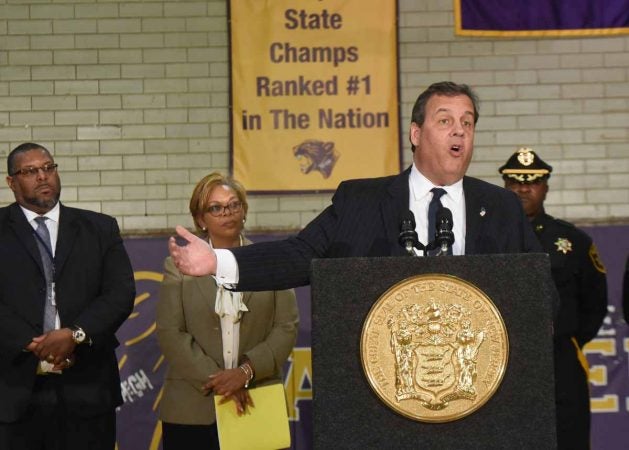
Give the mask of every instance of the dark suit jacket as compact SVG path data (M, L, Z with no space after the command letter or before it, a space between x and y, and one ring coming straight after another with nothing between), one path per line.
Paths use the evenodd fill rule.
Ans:
M238 290L253 290L282 289L309 284L310 263L313 258L336 257L364 257L405 255L405 250L398 242L402 214L409 210L409 169L398 175L380 178L347 181L340 184L330 205L295 237L280 241L260 243L245 247L231 249L236 257L239 269ZM542 251L523 210L520 201L514 193L486 182L470 177L464 177L463 184L466 207L466 254L514 253Z
M84 344L75 347L76 364L59 375L44 375L58 378L63 396L69 412L85 416L97 414L113 409L122 402L115 349L118 344L114 333L132 311L135 294L133 273L128 256L124 248L115 219L107 215L61 206L55 258L56 278L56 298L62 327L81 326L93 342L92 347ZM12 422L18 420L28 406L36 375L38 360L32 353L22 351L33 337L43 334L43 319L46 288L43 267L32 227L27 221L20 207L15 203L0 210L0 248L3 254L0 263L0 422Z

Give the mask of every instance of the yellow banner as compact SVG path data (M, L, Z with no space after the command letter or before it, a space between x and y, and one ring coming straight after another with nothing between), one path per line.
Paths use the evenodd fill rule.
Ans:
M230 0L231 44L232 134L232 156L233 174L250 191L267 192L332 190L344 179L382 176L399 173L400 167L396 9L396 1L368 0Z

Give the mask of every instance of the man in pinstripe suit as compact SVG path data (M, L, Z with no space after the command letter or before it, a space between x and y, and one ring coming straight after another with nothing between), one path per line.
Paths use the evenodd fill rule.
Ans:
M432 85L420 95L414 105L409 133L413 154L413 165L399 175L379 178L346 181L340 184L332 200L332 204L295 236L282 241L268 242L227 250L214 250L182 227L177 227L177 233L189 242L185 247L178 246L174 238L170 239L169 250L181 273L197 276L215 274L219 280L237 290L252 290L283 289L309 284L310 263L313 258L404 255L406 250L398 244L401 216L411 210L417 218L417 234L422 242L429 242L427 212L435 188L444 190L440 203L452 211L455 237L453 255L542 251L529 225L518 198L511 192L483 181L465 175L472 157L475 126L479 116L476 96L467 85L441 81Z

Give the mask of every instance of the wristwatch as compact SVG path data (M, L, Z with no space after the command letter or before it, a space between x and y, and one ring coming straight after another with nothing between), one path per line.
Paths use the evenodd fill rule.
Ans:
M79 345L86 342L87 336L85 332L81 327L75 326L71 328L72 332L72 338L75 343L75 344Z

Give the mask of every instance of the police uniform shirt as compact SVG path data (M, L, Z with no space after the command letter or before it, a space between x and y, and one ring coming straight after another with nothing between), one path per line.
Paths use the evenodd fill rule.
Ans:
M560 310L555 325L555 336L560 337L575 337L580 347L595 337L607 312L607 288L605 270L592 239L584 232L567 222L542 213L531 222L543 248L550 256L552 274L560 296Z

